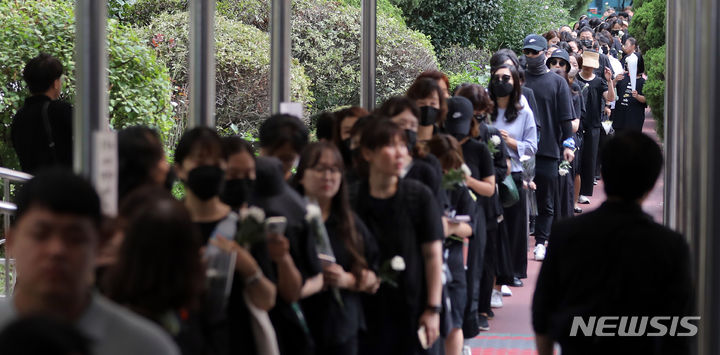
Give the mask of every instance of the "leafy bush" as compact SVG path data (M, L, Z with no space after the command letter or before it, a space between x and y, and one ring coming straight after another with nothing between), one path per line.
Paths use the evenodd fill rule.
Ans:
M59 58L66 70L62 99L73 102L75 94L75 73L74 50L75 30L74 1L67 0L57 1L44 0L32 1L0 1L0 70L0 81L3 85L0 89L0 134L3 138L0 148L0 166L12 168L19 167L9 136L12 117L29 94L22 79L22 71L27 61L43 51ZM107 33L109 42L108 54L109 76L110 123L116 128L142 123L157 127L164 135L168 133L173 122L170 101L171 88L167 71L163 65L157 61L155 55L138 37L136 31L113 20L109 20Z
M410 27L430 36L435 48L440 49L454 45L466 47L472 45L482 48L491 36L492 32L502 23L499 16L501 12L502 0L392 0L392 2L402 10L406 22Z
M479 84L486 88L490 79L490 68L489 64L484 64L488 62L469 61L467 64L470 68L461 72L453 73L449 74L450 89L453 90L462 84L468 83L469 84Z
M149 25L158 14L167 13L174 13L187 11L189 0L109 0L109 15L114 17L124 22L130 23L139 26Z
M248 25L229 20L223 16L217 16L215 21L216 73L216 113L217 125L219 129L227 128L234 124L242 131L254 130L259 120L270 114L269 78L270 62L270 42L268 34ZM141 29L142 33L148 44L154 48L159 57L168 68L175 87L173 100L180 123L186 118L188 81L188 12L157 14L151 23ZM312 96L309 90L309 80L296 60L292 60L291 71L291 100L304 104L308 110L312 102ZM177 130L178 135L183 131L181 126Z
M473 66L472 62L485 63L489 63L492 53L484 49L480 49L473 47L462 47L454 45L450 47L445 48L438 53L438 58L440 69L447 73L461 73L467 71L473 70Z
M360 72L360 9L354 6L322 0L301 0L293 2L292 33L293 57L297 58L304 67L313 84L312 89L316 100L313 112L333 109L342 106L359 104ZM377 96L379 100L403 93L418 74L424 70L438 67L432 46L426 36L418 32L410 30L398 19L378 14L377 22Z
M569 11L570 18L577 20L581 15L586 13L588 9L588 6L592 0L563 0L563 7Z
M659 136L663 138L664 114L665 74L665 61L666 53L665 36L666 0L646 0L641 2L635 1L635 12L628 31L637 39L639 47L644 53L645 66L648 79L643 89L654 118L657 123L656 128Z
M495 51L501 48L510 48L518 52L521 50L524 37L532 33L541 34L551 29L555 29L566 23L569 18L568 12L558 1L550 0L500 0L502 10L500 16L499 21L502 25L496 27L488 40L486 50Z

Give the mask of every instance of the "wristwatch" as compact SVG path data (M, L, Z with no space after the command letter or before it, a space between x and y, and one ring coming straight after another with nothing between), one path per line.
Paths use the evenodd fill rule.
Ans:
M439 314L442 310L442 306L440 305L428 305L425 309Z

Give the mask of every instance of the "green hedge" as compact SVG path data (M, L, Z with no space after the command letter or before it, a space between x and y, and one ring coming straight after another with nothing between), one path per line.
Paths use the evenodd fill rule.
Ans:
M644 88L644 94L651 109L653 116L657 123L656 129L659 136L664 137L664 110L665 88L665 65L666 49L665 42L666 0L646 0L641 2L637 1L634 5L635 9L635 14L632 19L628 32L637 39L639 48L644 54L646 73L648 78Z
M270 114L269 79L270 61L270 40L268 34L252 26L236 22L223 16L217 16L215 21L216 77L216 116L218 129L226 129L235 124L242 131L254 131L260 119ZM173 100L179 120L185 119L188 102L188 40L188 12L157 14L149 25L140 29L148 45L154 48L159 57L168 68L175 88ZM304 104L307 110L311 109L312 95L309 89L310 82L303 69L296 60L292 60L291 71L291 100ZM183 131L179 127L177 136Z
M57 1L43 0L0 1L0 81L3 85L0 89L0 134L3 138L0 147L0 166L12 168L19 167L10 139L10 125L12 117L29 94L22 79L22 71L27 61L44 51L58 58L65 67L67 76L64 85L62 98L72 102L75 95L75 72L74 51L75 29L74 1L66 0ZM170 100L171 88L167 70L157 59L154 53L138 36L135 30L114 20L109 20L108 33L110 121L113 127L119 128L140 123L158 127L164 135L168 134L173 124Z
M567 23L569 19L568 10L562 7L562 3L554 0L500 0L502 10L500 15L499 22L501 25L496 27L485 48L491 51L495 51L501 48L510 48L517 52L521 51L523 39L530 33L541 34L551 29L555 29Z

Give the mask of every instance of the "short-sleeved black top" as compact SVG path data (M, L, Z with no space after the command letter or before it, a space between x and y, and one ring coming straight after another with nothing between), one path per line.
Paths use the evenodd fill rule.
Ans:
M427 296L425 266L421 248L423 244L443 240L443 230L440 211L433 195L427 187L417 181L400 178L396 194L389 199L377 199L370 196L368 182L362 181L353 195L353 204L358 215L368 227L376 239L379 249L379 267L397 255L403 257L407 269L401 273L398 281L399 287L395 289L383 284L380 292L393 300L389 301L397 305L398 314L405 314L408 318L408 324L414 324L425 306ZM382 320L383 315L373 315L368 311L369 323ZM370 303L378 301L376 296L370 298Z
M339 304L331 290L326 290L305 299L301 302L307 322L318 349L322 349L336 345L342 344L357 336L359 331L365 328L365 320L360 293L341 289L342 305ZM339 217L332 213L325 224L337 263L347 272L352 272L352 258L342 237L339 233ZM353 213L356 229L362 239L365 259L371 265L376 262L378 250L374 238L361 220Z
M642 103L632 97L632 89L629 77L626 77L617 83L617 90L618 100L616 101L615 108L612 113L611 119L616 130L629 129L641 131L644 123L645 115L646 103ZM636 83L636 90L639 95L643 95L643 91L645 79L641 78L637 78Z
M608 88L606 80L596 75L592 80L584 80L580 74L578 74L575 80L579 83L586 107L585 115L582 118L583 128L598 128L602 127L601 122L601 117L604 106L604 100L603 93L608 90Z

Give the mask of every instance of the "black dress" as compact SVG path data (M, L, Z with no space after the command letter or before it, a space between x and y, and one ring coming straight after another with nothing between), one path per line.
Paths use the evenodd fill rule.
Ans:
M361 354L382 355L424 354L429 353L421 348L417 333L419 325L419 318L426 306L427 292L424 260L421 247L424 244L442 240L443 232L441 221L441 213L431 191L424 185L414 180L399 179L396 194L388 199L371 198L367 181L360 183L353 195L353 204L359 216L375 236L379 247L379 260L381 266L395 256L400 256L405 260L406 269L399 274L397 288L383 283L376 294L365 298L364 306L367 323L367 331L361 338Z
M447 291L451 302L450 321L451 328L462 328L464 321L468 297L467 282L463 252L463 243L458 240L450 238L446 238L444 245L447 265L449 269L450 279L447 283ZM477 218L477 205L467 186L463 185L459 185L454 189L446 191L451 208L456 212L456 215L466 215L471 217L470 226L475 230L475 222Z
M326 354L351 355L357 353L359 332L366 329L365 320L362 304L362 298L360 293L344 290L340 290L342 304L338 303L331 290L326 290L305 299L301 303L310 330L314 340L317 354ZM339 225L339 217L332 213L325 224L337 264L343 267L346 272L351 272L353 266L350 253L338 229ZM369 265L377 265L377 244L365 224L353 213L355 226L363 242L364 256Z

